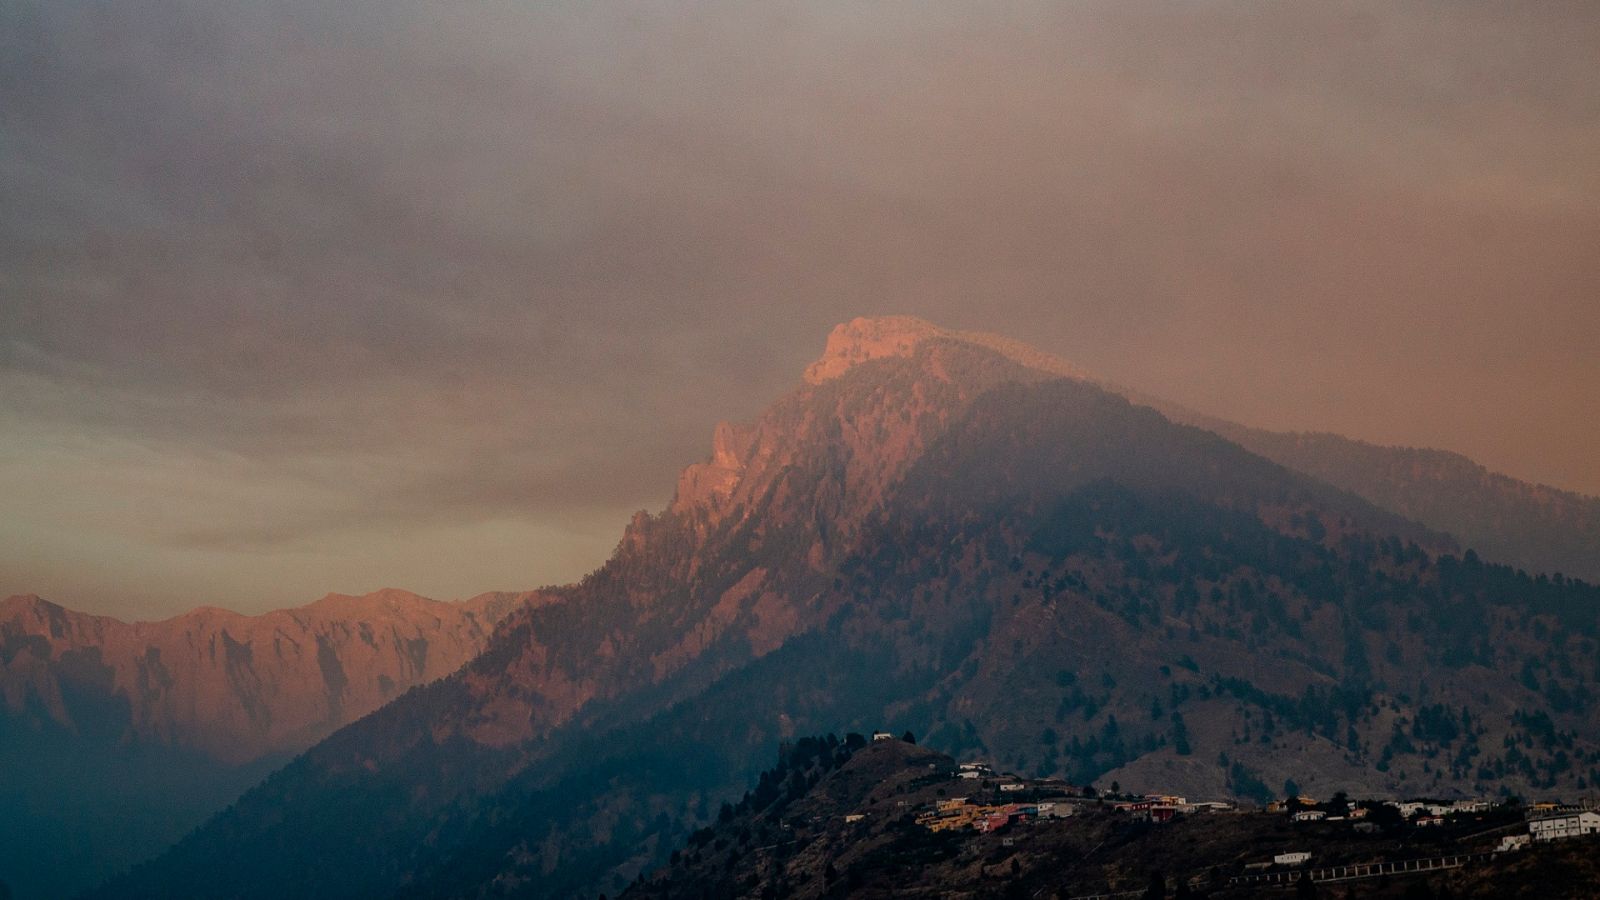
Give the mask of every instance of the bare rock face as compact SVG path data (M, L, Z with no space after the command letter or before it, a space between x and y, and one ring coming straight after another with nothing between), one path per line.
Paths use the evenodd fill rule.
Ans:
M690 465L681 473L676 493L679 507L716 506L731 495L745 471L754 436L752 430L724 422L718 424L713 435L713 449L711 458L707 462Z
M537 601L538 594L485 594L457 604L437 601L390 588L363 596L331 594L307 606L250 616L206 606L160 622L130 622L76 612L34 596L15 596L0 603L0 713L29 723L124 742L148 742L198 751L227 764L241 764L268 755L297 752L409 689L452 673L483 649L496 623L514 608Z
M838 376L854 366L873 359L910 356L921 341L947 333L942 329L918 318L906 316L859 318L835 327L828 337L823 355L804 371L804 379L809 384L818 384Z
M837 377L861 363L884 358L913 356L921 345L931 340L950 340L985 348L1029 369L1060 377L1091 380L1086 372L1067 361L1017 341L994 334L946 329L916 317L906 316L859 317L835 327L828 337L823 355L804 371L805 383L816 385Z

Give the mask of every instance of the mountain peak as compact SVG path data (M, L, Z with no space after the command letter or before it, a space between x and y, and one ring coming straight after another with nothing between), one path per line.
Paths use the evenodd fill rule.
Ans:
M995 352L1023 366L1063 377L1091 380L1085 371L1065 360L1021 342L993 334L947 329L914 316L882 316L878 317L859 317L835 327L829 336L822 356L805 370L804 379L809 384L819 384L839 376L859 364L882 358L909 357L915 353L919 345L930 340L952 340L979 346Z
M804 371L806 383L818 384L836 377L858 364L879 358L911 355L922 341L946 334L945 330L919 318L909 316L861 317L836 326L829 335L823 355Z
M326 595L311 605L320 608L336 608L358 610L380 605L391 606L408 606L435 602L404 589L386 587L366 594L356 595L333 592Z
M0 615L16 613L26 610L51 609L59 611L61 607L34 594L20 594L8 597L0 602Z

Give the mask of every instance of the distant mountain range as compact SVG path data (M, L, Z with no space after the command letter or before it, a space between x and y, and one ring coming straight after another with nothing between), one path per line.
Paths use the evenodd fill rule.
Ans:
M577 585L549 589L511 615L457 674L412 691L325 739L158 859L107 885L98 896L571 896L623 888L750 786L775 743L798 734L891 727L955 757L979 755L1015 771L1202 795L1263 799L1289 789L1360 794L1582 794L1600 780L1600 589L1566 577L1521 572L1472 549L1494 530L1459 512L1453 470L1406 470L1400 461L1362 482L1363 466L1281 464L1298 449L1186 425L1106 389L1063 362L1005 339L956 333L902 318L858 320L839 327L801 385L749 424L717 426L710 458L685 470L667 510L635 516L612 559ZM1499 504L1542 528L1584 531L1550 495L1492 482ZM1563 572L1585 571L1583 558L1561 559ZM1397 461L1413 451L1371 451Z
M130 622L75 612L34 596L14 596L0 603L0 694L4 712L13 721L121 743L140 742L194 751L226 764L242 765L267 755L295 753L417 685L451 674L483 648L495 624L517 606L534 601L538 594L491 593L457 603L435 601L400 590L388 589L361 596L331 594L308 606L248 616L206 606L160 622Z
M518 606L537 602L538 594L487 594L459 603L444 603L393 589L358 597L332 594L308 606L251 617L207 607L162 621L129 623L68 610L32 595L0 601L0 772L0 876L22 896L56 896L73 887L82 888L170 844L291 756L408 690L453 672L483 649L496 622Z

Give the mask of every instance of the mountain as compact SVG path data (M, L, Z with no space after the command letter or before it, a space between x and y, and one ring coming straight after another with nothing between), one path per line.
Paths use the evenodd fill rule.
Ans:
M1380 446L1326 433L1279 433L1201 418L1193 421L1269 459L1352 492L1384 508L1448 532L1484 556L1533 572L1561 573L1593 582L1600 581L1600 499L1515 479L1490 471L1462 455L1442 450Z
M9 773L0 795L0 874L24 897L78 889L170 844L291 756L412 688L452 673L484 647L495 623L516 607L536 601L536 594L486 594L461 603L443 603L392 589L358 597L332 594L308 606L251 616L205 607L159 622L128 622L76 612L30 595L0 601L0 768Z
M908 316L854 321L836 330L825 355L807 371L807 379L844 371L850 364L879 356L909 352L918 342L932 338L959 340L993 350L1022 365L1041 372L1087 381L1164 413L1170 420L1210 430L1269 460L1352 493L1377 506L1449 534L1485 557L1532 572L1561 573L1593 582L1600 581L1600 499L1516 479L1492 471L1460 454L1438 449L1382 446L1329 433L1278 432L1241 425L1102 379L1066 361L1016 341L994 335L948 330Z
M0 710L14 721L122 742L152 743L195 751L227 764L245 764L264 756L297 752L416 685L450 674L481 650L498 620L536 595L491 593L458 603L440 602L391 588L358 597L332 593L308 606L248 616L206 606L160 622L130 622L75 612L33 596L17 596L0 603Z
M770 745L798 734L886 725L923 734L934 751L983 756L1017 771L1201 794L1263 798L1292 780L1309 791L1368 793L1580 792L1600 776L1600 722L1594 714L1600 589L1485 562L1444 533L1111 392L1021 345L892 318L841 325L800 385L749 424L717 426L709 459L685 469L672 502L660 515L636 514L611 560L578 584L546 591L541 605L517 610L459 673L407 694L310 749L162 857L107 885L99 896L568 896L626 887L752 782Z

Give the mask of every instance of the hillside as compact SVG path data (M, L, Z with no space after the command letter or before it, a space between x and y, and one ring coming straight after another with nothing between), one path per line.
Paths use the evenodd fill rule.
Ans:
M1353 493L1378 506L1450 534L1485 557L1535 573L1558 573L1600 583L1600 499L1520 480L1490 470L1460 454L1436 449L1382 446L1327 433L1286 433L1242 426L1132 392L1129 396L1148 403L1176 421L1208 429L1270 460Z
M1224 436L1276 462L1356 493L1378 505L1456 535L1484 556L1534 572L1561 573L1593 582L1600 581L1600 499L1518 480L1490 471L1461 455L1440 450L1382 447L1329 434L1282 434L1234 426L1213 429Z
M869 321L840 327L803 384L750 424L718 426L709 460L687 468L666 511L635 516L612 559L589 577L510 617L482 654L454 676L401 698L319 744L163 857L105 888L102 896L219 895L561 896L618 889L651 867L753 779L773 743L800 734L886 725L924 735L930 748L956 756L981 755L1011 770L1214 796L1264 797L1292 779L1307 790L1371 795L1581 792L1600 776L1596 587L1488 564L1441 533L1061 372L1035 367L1011 345Z
M408 690L453 672L482 649L499 619L537 595L491 593L460 603L442 603L393 589L362 596L330 595L308 606L248 616L206 607L160 622L129 622L79 613L30 595L0 601L0 772L0 874L21 897L55 896L84 887L169 845L296 753Z
M1597 896L1593 862L1597 839L1570 841L1495 857L1501 836L1526 833L1522 810L1512 807L1457 813L1427 827L1404 819L1397 808L1372 802L1329 802L1339 821L1295 822L1287 812L1207 807L1196 798L1171 798L1159 804L1169 821L1152 820L1142 796L1114 797L1068 785L987 773L981 779L958 779L954 759L894 739L866 742L857 734L842 742L831 736L788 743L751 791L673 851L661 868L640 875L621 895L626 900L712 896L778 898L873 897L1077 897L1121 893L1142 897L1159 880L1159 896L1230 898L1260 896L1265 889L1251 880L1276 875L1292 882L1304 870L1468 856L1470 862L1457 868L1318 883L1310 894L1325 898ZM1274 856L1299 852L1311 854L1307 866L1273 865ZM973 807L996 811L997 818L979 817L992 831L965 824Z

